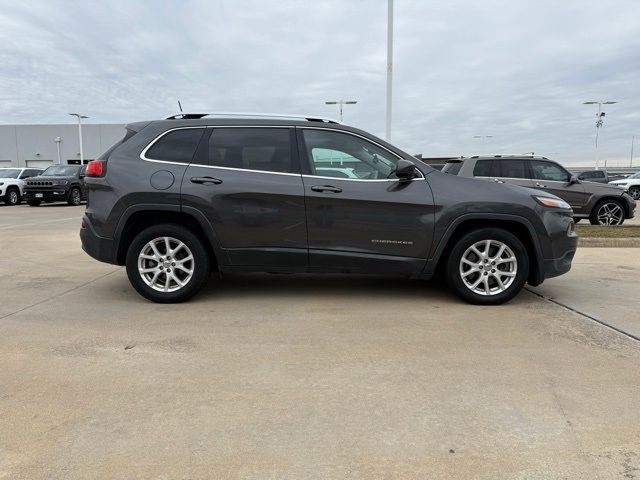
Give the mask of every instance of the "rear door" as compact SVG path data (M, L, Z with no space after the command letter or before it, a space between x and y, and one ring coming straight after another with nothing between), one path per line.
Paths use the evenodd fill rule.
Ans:
M394 174L396 163L400 157L362 136L342 131L311 127L299 129L299 140L304 172L303 178L306 202L310 267L316 270L413 273L421 270L428 255L432 240L434 214L433 195L421 172L413 180L400 182ZM350 177L330 173L339 169Z
M533 159L529 161L533 180L533 187L550 193L559 197L566 201L574 210L577 214L583 208L587 201L587 196L584 185L580 183L569 184L571 174L566 170L556 163L551 161Z
M226 256L221 262L227 265L260 270L265 267L292 268L306 268L308 262L307 239L303 184L299 168L294 128L285 127L216 127L208 128L193 162L188 167L183 178L181 191L183 208L194 208L205 214L211 225Z

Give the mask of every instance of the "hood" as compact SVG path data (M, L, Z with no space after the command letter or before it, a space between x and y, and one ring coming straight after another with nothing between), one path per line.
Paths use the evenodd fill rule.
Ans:
M624 188L622 188L614 184L610 184L591 182L582 182L586 193L594 194L609 195L620 195L624 192Z
M75 180L78 178L75 176L35 176L29 178L25 180L28 185L30 182L57 181L66 180L68 181Z

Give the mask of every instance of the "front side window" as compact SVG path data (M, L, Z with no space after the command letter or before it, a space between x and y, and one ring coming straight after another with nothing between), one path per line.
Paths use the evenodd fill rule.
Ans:
M20 173L20 169L0 169L0 178L8 178L17 179Z
M327 130L303 129L303 134L312 175L342 178L346 177L363 180L396 179L395 173L397 159L394 155L378 146L361 138L349 134Z
M448 174L454 175L458 175L463 165L463 161L448 161L443 167L441 171Z
M167 161L186 164L191 163L204 129L200 128L185 128L171 131L164 135L153 144L146 152L145 157L149 159Z
M551 162L532 160L531 163L531 167L534 179L540 180L568 182L570 178L570 174L560 166Z
M493 161L497 163L497 170L496 177L510 178L523 179L528 178L526 167L526 162L522 160L512 159L502 159Z
M292 161L291 144L291 134L289 129L285 128L214 128L209 139L209 164L213 166L282 173L291 173L296 172Z

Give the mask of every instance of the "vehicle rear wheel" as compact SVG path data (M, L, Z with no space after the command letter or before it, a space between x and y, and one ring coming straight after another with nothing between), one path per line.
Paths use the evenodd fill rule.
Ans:
M579 223L582 219L583 218L578 218L574 217L573 219L575 224Z
M162 224L147 228L136 236L128 248L126 259L126 268L128 277L133 287L145 298L158 303L176 303L186 301L198 292L207 282L210 272L210 261L208 253L201 240L187 228L174 224Z
M625 212L621 203L616 200L605 200L596 205L596 206L592 211L590 217L590 222L592 225L615 226L622 225L625 218Z
M8 205L17 205L21 202L21 198L19 189L15 188L8 188L8 189L5 196L5 203Z
M638 186L637 185L629 188L629 194L636 200L640 200L640 186Z
M520 240L513 234L505 230L497 228L484 228L469 232L463 236L454 244L447 261L447 282L455 293L470 303L488 305L504 303L513 298L523 287L528 277L529 271L529 257L526 249Z
M40 206L41 202L40 200L28 200L27 203L30 207L31 206L35 207Z
M69 195L67 201L68 204L74 206L79 206L81 203L81 192L79 188L75 187L74 187L70 190Z

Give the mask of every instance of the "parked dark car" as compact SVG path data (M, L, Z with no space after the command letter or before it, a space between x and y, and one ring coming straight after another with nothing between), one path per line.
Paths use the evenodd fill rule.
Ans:
M544 157L520 156L497 156L477 156L449 161L442 172L465 177L482 179L500 184L510 184L537 189L560 197L571 206L576 221L587 218L593 225L622 225L625 219L633 218L636 205L635 200L620 187L579 180L559 164Z
M577 178L582 181L586 181L600 183L607 183L610 181L608 173L604 170L597 170L588 170L577 173Z
M86 198L85 183L84 181L86 166L76 165L54 165L49 167L38 176L30 178L26 181L24 195L27 203L31 206L38 206L43 202L66 202L70 205L78 206Z
M180 114L164 120L129 124L124 139L87 166L88 201L80 232L83 248L89 255L104 262L125 266L131 283L142 296L157 302L180 302L199 292L213 269L221 272L346 273L398 275L427 279L440 272L455 292L468 301L480 304L499 304L513 298L527 282L533 285L569 271L577 243L571 209L567 203L553 195L516 186L501 185L443 174L395 147L363 131L324 119L291 117L222 118L204 114ZM355 179L331 174L338 164L354 173Z

